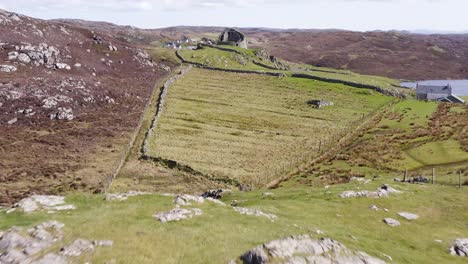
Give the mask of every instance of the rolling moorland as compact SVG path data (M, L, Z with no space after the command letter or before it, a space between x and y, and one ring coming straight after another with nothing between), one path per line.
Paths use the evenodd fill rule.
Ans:
M2 69L0 87L2 133L1 142L1 175L0 242L0 263L155 263L308 263L324 263L465 263L463 247L454 240L467 237L468 199L468 105L415 101L412 92L399 87L399 80L372 75L366 70L355 72L338 65L322 67L299 60L273 59L264 50L214 46L176 52L162 47L153 34L179 37L177 28L149 31L85 21L45 21L0 11L2 42L0 52ZM269 241L306 234L311 239L297 238L257 247ZM316 98L334 104L318 108L308 102ZM130 32L135 37L126 40L115 32ZM205 192L214 189L224 191L212 193L199 197ZM65 196L44 197L32 195L52 194ZM171 222L171 209L179 221ZM322 32L296 32L307 34L326 34Z

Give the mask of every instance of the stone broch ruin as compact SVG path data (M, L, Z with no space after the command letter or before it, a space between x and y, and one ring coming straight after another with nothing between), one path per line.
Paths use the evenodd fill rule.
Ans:
M247 44L247 40L244 34L234 29L230 28L223 30L218 39L218 44L221 45L226 45L237 46L243 48L248 48Z

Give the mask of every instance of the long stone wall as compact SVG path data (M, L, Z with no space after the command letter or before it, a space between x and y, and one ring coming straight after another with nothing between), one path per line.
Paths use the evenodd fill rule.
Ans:
M293 73L292 76L293 77L311 79L325 82L334 83L344 84L345 85L357 88L362 88L371 89L383 94L386 95L402 98L406 96L402 93L397 91L393 91L382 88L378 86L371 85L353 82L343 80L320 77L307 74L297 73Z
M144 141L142 146L141 153L142 151L142 156L147 156L148 146L148 138L153 134L155 130L160 117L164 109L165 98L166 98L168 91L169 87L174 84L177 80L181 78L191 70L192 66L188 66L180 71L177 75L173 76L166 81L160 89L160 94L158 99L157 108L156 114L153 119L150 127L148 131L146 132Z

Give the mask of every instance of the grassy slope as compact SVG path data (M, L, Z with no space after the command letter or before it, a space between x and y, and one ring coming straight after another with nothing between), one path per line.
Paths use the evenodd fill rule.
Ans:
M433 167L437 167L438 181L442 183L458 183L455 174L461 169L468 176L468 152L463 147L466 141L462 134L467 121L464 117L466 108L461 112L458 105L439 105L434 102L425 102L408 100L397 103L389 113L372 128L351 144L335 157L311 167L288 184L318 184L322 182L317 176L329 177L330 175L344 177L357 176L394 175L396 171L403 172L406 168L410 170L412 175L431 175ZM451 111L450 108L457 108L457 111Z
M335 134L344 132L355 122L390 102L391 98L366 89L358 89L345 86L297 78L281 78L265 76L216 72L198 69L193 69L190 73L170 88L166 103L166 108L150 145L150 155L178 161L206 173L237 178L246 181L253 178L261 178L257 181L264 182L270 180L285 167L296 166L301 162L317 154L319 141L327 141ZM315 109L305 103L311 99L321 99L333 101L335 106Z
M65 223L65 242L69 242L78 237L90 239L112 239L115 243L111 249L98 249L93 256L80 259L80 262L90 261L100 264L115 258L119 263L174 263L226 263L256 245L293 234L303 234L310 233L316 237L315 230L319 229L325 232L324 237L330 237L339 241L351 248L359 249L388 261L383 254L391 256L395 263L466 263L463 258L453 257L448 254L448 247L453 239L467 236L468 203L457 202L468 199L468 192L442 186L396 185L406 193L382 199L357 199L343 200L337 196L343 191L362 189L373 190L387 181L380 179L364 186L357 183L337 185L326 189L322 187L306 188L284 188L273 191L276 196L269 198L262 198L261 192L241 193L234 193L223 200L228 203L234 199L240 201L240 206L255 208L278 215L279 220L273 223L267 219L240 215L230 208L208 203L197 206L203 210L203 215L190 220L173 223L162 224L152 218L154 213L174 208L171 198L153 195L132 198L124 202L104 202L102 196L78 194L69 196L68 201L78 206L78 211L58 213L52 216L44 213L0 215L0 230L5 230L13 225L22 226L31 226L47 219L55 219ZM412 223L400 218L395 214L401 211L407 211L419 214L421 218ZM393 228L386 226L382 221L386 216L401 220L402 226ZM371 204L375 204L380 208L389 208L389 213L382 210L376 212L368 209ZM434 242L439 238L443 243Z

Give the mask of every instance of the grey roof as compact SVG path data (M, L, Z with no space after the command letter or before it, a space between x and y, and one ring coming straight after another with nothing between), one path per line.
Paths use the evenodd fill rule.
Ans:
M466 103L464 102L466 101L461 98L455 95L452 95L439 99L439 101L455 103Z
M447 85L419 85L419 83L416 89L416 93L420 94L422 93L427 94L431 93L438 94L445 94L450 95L452 90L451 86L449 84Z

